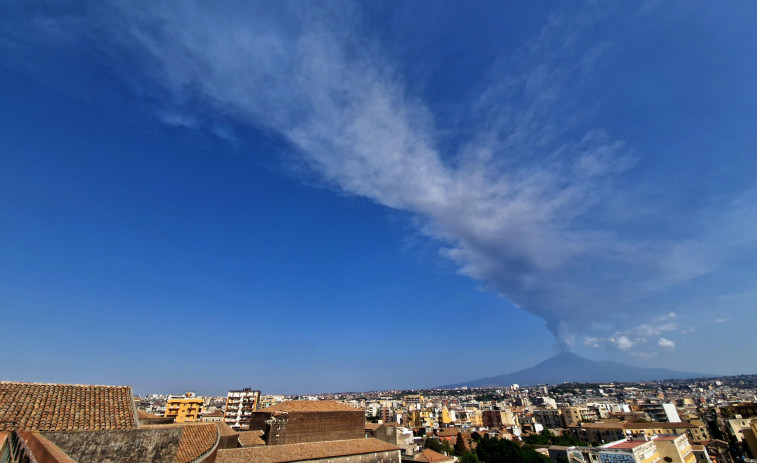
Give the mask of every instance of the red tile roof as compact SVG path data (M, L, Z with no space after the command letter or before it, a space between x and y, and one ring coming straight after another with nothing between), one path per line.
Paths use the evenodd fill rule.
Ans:
M455 459L453 457L447 456L434 451L430 449L423 449L414 459L414 461L432 463L449 461L453 461Z
M143 411L144 410L136 410L136 414L139 419L154 419L163 418L163 417Z
M132 429L136 427L136 417L131 386L109 386L0 382L0 421L17 421L19 430L40 431L106 430L119 429ZM0 423L0 429L10 429L13 425Z
M179 444L175 461L177 463L188 463L193 461L205 453L211 450L217 443L220 435L219 430L215 423L210 423L206 424L201 424L184 426Z
M240 433L232 428L227 424L224 422L220 421L218 422L213 422L218 426L219 432L222 437L236 434Z
M250 462L263 463L286 463L307 460L312 460L354 455L368 454L382 452L398 452L399 448L376 439L351 439L349 440L333 441L251 447L218 451L216 463L246 463Z
M242 447L247 447L254 446L265 445L265 442L262 437L264 433L262 430L255 430L249 431L240 432L238 440Z

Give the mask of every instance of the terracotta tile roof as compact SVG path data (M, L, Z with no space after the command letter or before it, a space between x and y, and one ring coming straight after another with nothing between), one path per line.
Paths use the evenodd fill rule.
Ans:
M250 447L237 449L219 450L215 463L246 463L250 462L263 463L286 463L307 460L323 459L343 456L367 454L380 452L399 451L399 448L376 439L352 439L348 440L333 441Z
M219 422L215 422L215 423L218 427L219 432L222 437L228 436L231 435L238 434L240 433L229 426L229 425L224 422L220 421Z
M379 428L383 424L367 422L365 424L365 429L368 430L374 431Z
M152 419L163 418L163 417L146 412L142 410L136 410L136 414L139 419Z
M424 462L431 463L449 461L455 460L451 457L441 454L430 449L423 449L419 454L415 456L414 461Z
M105 430L122 429L132 429L136 427L136 418L131 386L105 386L4 382L0 382L0 421L17 421L19 430L40 431ZM0 424L0 429L9 429L11 424Z
M362 409L353 407L349 405L344 404L333 401L316 401L300 400L298 401L285 401L260 410L255 410L258 412L272 412L276 411L289 412L330 412L339 411L362 412Z
M217 443L220 435L218 426L214 423L209 423L205 424L200 424L184 426L183 430L177 451L175 463L188 463L196 459L203 454L211 450Z
M261 445L265 445L265 442L262 437L264 432L261 430L255 430L253 431L247 431L239 433L239 439L240 444L244 447L256 446Z

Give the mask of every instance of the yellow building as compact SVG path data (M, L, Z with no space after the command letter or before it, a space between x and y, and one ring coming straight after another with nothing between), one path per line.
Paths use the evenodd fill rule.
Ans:
M424 396L420 395L408 395L403 398L403 402L404 406L415 405L419 406L423 405L424 401Z
M447 408L445 406L442 410L442 423L445 424L449 424L453 422L453 420Z
M661 458L666 462L677 463L694 463L697 459L686 435L681 434L679 435L663 435L655 436L653 441Z
M746 442L752 455L757 455L757 419L752 419L749 427L742 430L742 433L744 438L744 442Z
M673 434L679 435L686 434L690 441L697 442L709 440L709 434L705 424L701 420L697 423L687 423L683 422L679 423L652 422L646 423L626 423L622 428L627 432L629 431L634 434L645 434L649 437L654 435Z
M198 397L192 392L187 392L185 395L169 396L166 405L165 417L173 417L176 422L189 422L198 421L202 411L203 401L203 397Z
M479 427L483 426L482 414L480 410L472 409L467 409L466 414L471 426L475 427Z

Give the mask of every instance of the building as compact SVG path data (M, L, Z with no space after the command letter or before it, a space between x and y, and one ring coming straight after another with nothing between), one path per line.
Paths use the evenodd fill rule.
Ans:
M557 461L561 457L567 457L568 461L573 462L629 463L661 463L662 460L653 441L646 438L646 435L639 438L622 439L599 447L556 447L550 448L550 457L553 461Z
M742 430L744 441L747 445L750 452L753 457L757 455L757 419L752 419L749 427Z
M680 423L681 421L675 405L671 403L662 403L658 404L642 404L634 407L648 416L650 421L659 422Z
M204 400L202 397L197 397L194 392L188 392L184 395L172 395L167 399L164 417L172 417L177 423L198 421L202 412Z
M155 463L211 463L215 460L218 449L222 448L221 439L226 433L221 430L219 424L172 423L143 425L141 421L156 423L166 419L147 414L139 418L134 405L130 386L103 386L0 382L0 461L18 463L33 461L48 463L81 463L115 461L123 463L140 463L149 461ZM236 435L229 435L229 443L235 443Z
M568 426L568 432L576 438L585 442L593 442L602 443L622 439L628 434L643 434L650 438L655 435L672 434L686 434L690 442L700 442L708 440L709 435L704 422L700 425L689 423L675 423L659 422L639 423L612 421L605 422L583 423L577 426Z
M239 390L232 390L228 392L223 421L233 428L239 430L248 428L251 415L258 407L260 399L260 391L254 390L250 388L246 388Z
M581 412L580 407L572 406L561 406L558 408L560 412L563 424L563 427L573 426L577 426L582 420Z
M485 410L482 414L482 422L484 427L491 428L500 428L503 424L502 413L498 410Z
M694 453L691 445L685 435L660 435L655 437L653 441L661 458L665 461L671 463L695 463L697 459Z
M278 445L311 442L344 440L365 438L365 417L363 409L358 408L332 401L286 401L261 410L253 411L251 417L249 426L250 430L263 430L263 438L267 445Z
M686 434L690 442L700 442L709 440L709 433L705 424L695 424L684 422L676 423L652 422L650 423L624 423L623 428L626 432L630 432L634 434L645 434L649 437L654 435L673 434Z
M323 442L314 442L268 446L255 446L219 451L217 456L216 463L294 463L315 462L322 463L326 462L335 463L401 463L400 449L392 445L375 439L367 439L363 438Z
M598 449L599 460L603 463L660 463L662 460L653 441L649 440L645 436L639 439L629 439L609 444Z
M419 408L424 402L424 396L420 395L406 395L403 399L404 406L406 407Z
M417 448L417 446L414 441L414 436L412 430L399 426L395 423L383 423L371 430L371 437L372 437L400 448L402 451L402 455L409 456L414 455Z
M414 457L413 461L427 463L452 463L455 461L455 457L442 454L429 449L423 449L419 454Z
M563 427L563 422L561 416L560 410L549 408L538 408L533 410L533 417L534 421L542 425L546 429L555 429Z

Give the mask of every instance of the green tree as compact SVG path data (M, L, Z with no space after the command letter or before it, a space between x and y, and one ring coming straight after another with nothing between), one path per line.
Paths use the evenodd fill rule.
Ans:
M454 455L454 449L448 441L444 440L441 441L437 438L427 438L425 441L425 447L436 452L445 454L446 455Z
M465 441L463 437L462 433L458 432L456 440L454 447L454 451L456 455L462 455L469 451L469 447Z
M479 460L488 463L551 463L551 460L547 457L538 453L534 449L526 447L522 447L516 443L503 439L495 439L485 438L479 441L476 453Z
M459 463L479 463L476 453L472 452L473 451L469 451L462 454L459 459Z

